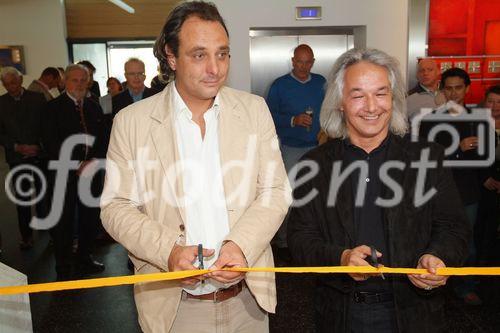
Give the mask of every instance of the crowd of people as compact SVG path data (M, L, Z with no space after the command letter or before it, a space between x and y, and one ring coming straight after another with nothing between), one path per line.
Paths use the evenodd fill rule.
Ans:
M266 99L225 86L230 60L229 34L223 19L213 4L195 1L181 4L171 11L153 49L164 77L174 78L169 83L155 77L155 88L146 88L144 62L132 57L124 65L125 83L111 77L107 80L107 95L101 97L99 86L93 79L95 68L88 60L62 68L48 67L27 88L23 88L23 76L12 66L1 69L0 79L7 92L0 97L0 137L11 172L10 182L16 204L23 251L33 247L33 225L51 231L58 281L103 272L106 267L91 255L97 233L108 234L127 249L135 274L210 268L212 272L193 278L135 285L134 296L143 332L214 332L222 328L232 332L268 332L268 313L274 313L277 300L273 272L235 272L221 268L274 266L272 243L278 265L323 266L389 266L427 269L427 274L389 275L355 273L318 276L314 294L317 331L347 332L437 332L443 329L443 287L450 277L435 274L437 268L492 264L491 250L498 238L500 177L500 85L488 88L479 114L464 104L471 82L468 73L456 67L441 73L433 58L421 59L418 64L418 85L407 93L397 59L377 49L352 49L339 56L327 78L311 72L314 65L314 50L303 43L293 51L292 71L273 81ZM473 278L455 279L453 289L467 304L482 304ZM35 209L25 203L41 194ZM73 256L73 239L77 234L78 248Z
M50 228L56 262L57 280L66 280L73 277L104 271L104 265L92 258L91 251L96 236L103 231L99 215L100 207L92 207L82 202L78 190L79 179L91 173L91 194L100 198L104 179L104 170L94 171L92 161L105 158L113 118L120 110L133 103L159 92L145 86L145 65L140 59L131 58L123 65L126 80L123 84L112 76L107 81L107 94L101 97L98 83L92 79L96 69L87 59L63 68L48 67L42 71L40 78L31 82L27 88L23 88L23 75L14 67L4 67L1 72L1 82L8 92L0 97L0 139L5 151L5 158L11 171L11 190L15 199L21 238L19 246L23 251L33 248L33 231L30 225L33 215L32 206L27 204L33 196L30 191L33 182L34 195L37 199L35 212L38 218L54 218L50 213L53 201L62 203L61 215L55 218L54 227ZM78 167L69 172L63 192L57 192L57 173L49 167L50 161L61 161L60 153L65 141L76 134L88 134L94 138L93 144L79 144L71 153L71 160L79 161ZM77 243L77 256L76 265L72 265L73 243ZM37 175L33 169L40 170Z

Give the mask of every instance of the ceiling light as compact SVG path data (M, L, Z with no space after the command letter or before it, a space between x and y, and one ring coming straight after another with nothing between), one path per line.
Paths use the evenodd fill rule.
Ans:
M135 13L135 9L127 4L123 1L119 0L107 0L109 1L122 9L128 12L129 13L133 14Z

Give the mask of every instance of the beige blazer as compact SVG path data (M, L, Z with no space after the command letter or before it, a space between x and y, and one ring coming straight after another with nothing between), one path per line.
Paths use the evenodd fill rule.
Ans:
M50 92L42 85L36 80L33 80L31 84L28 86L27 90L43 94L47 102L53 99L55 99L54 98Z
M179 156L173 124L173 113L171 107L172 84L160 93L129 106L118 113L114 120L107 158L107 171L105 187L101 202L101 216L104 226L111 236L127 249L135 267L136 274L141 274L168 271L168 260L171 249L184 233L185 214L182 204L183 191L180 167L177 163ZM219 142L222 169L226 168L223 179L230 230L226 240L233 240L242 250L250 267L269 267L274 265L269 242L283 221L291 200L291 193L281 155L273 121L265 102L261 97L224 87L220 91ZM146 332L168 332L174 320L181 297L182 288L178 281L136 284L134 292L141 328ZM275 278L273 273L247 273L245 280L258 303L266 312L274 312L276 304Z

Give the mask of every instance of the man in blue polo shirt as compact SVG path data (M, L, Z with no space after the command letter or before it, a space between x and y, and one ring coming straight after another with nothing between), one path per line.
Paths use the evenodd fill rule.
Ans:
M305 153L318 144L317 137L320 127L319 120L320 110L324 95L325 78L318 74L310 73L314 63L314 53L310 46L302 44L295 48L292 63L293 68L291 72L276 79L271 86L266 100L272 115L280 142L280 146L286 170L288 173ZM279 248L278 253L282 252L287 247L286 240L286 224L283 223L275 238L275 246Z

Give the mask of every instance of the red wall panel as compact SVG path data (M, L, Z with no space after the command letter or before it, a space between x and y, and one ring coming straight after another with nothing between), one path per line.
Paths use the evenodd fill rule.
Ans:
M478 103L482 98L485 90L488 86L500 83L500 72L491 72L488 66L491 61L498 61L498 57L491 57L500 54L500 0L430 0L427 56L446 57L451 55L450 59L440 59L444 61L450 61L454 64L462 62L468 63L477 60L475 56L489 55L490 57L482 57L480 73L469 73L473 81L468 99L468 103Z

